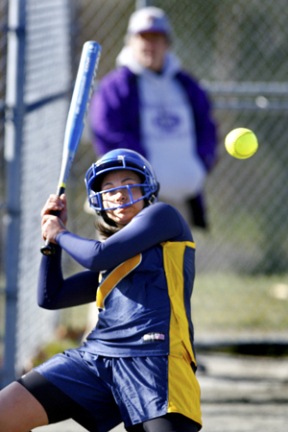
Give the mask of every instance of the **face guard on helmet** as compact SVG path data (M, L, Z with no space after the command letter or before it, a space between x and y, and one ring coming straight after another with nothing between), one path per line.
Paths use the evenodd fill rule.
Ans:
M149 162L141 155L134 151L126 149L117 149L107 153L102 157L88 169L85 178L86 189L90 206L99 214L103 214L106 210L113 210L129 206L143 199L146 205L152 204L156 200L159 189L159 183L157 182L155 174ZM121 186L116 188L106 189L101 192L101 185L104 175L115 170L129 170L135 172L141 178L141 183L137 184ZM104 206L102 198L103 192L104 194L122 189L126 189L129 200L123 204L115 205L113 208ZM133 197L133 187L141 188L143 195L139 198L135 200Z

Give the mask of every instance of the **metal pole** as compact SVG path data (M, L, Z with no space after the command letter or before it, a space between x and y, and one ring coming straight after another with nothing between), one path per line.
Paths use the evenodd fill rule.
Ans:
M25 57L25 6L26 0L9 0L8 21L7 81L5 129L4 152L7 180L7 190L5 224L5 250L6 297L5 314L4 357L3 368L2 387L15 379L16 373L15 366L16 362L17 318L17 305L19 262L21 196L21 150L23 126L24 101Z
M144 7L151 6L153 5L153 0L136 0L135 10L136 9L140 9Z

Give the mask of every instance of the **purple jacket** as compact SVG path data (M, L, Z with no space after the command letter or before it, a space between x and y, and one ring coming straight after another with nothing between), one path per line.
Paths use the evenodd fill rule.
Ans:
M99 156L113 149L124 147L137 151L149 159L142 144L140 128L140 116L139 112L140 108L137 81L137 76L129 70L125 65L112 71L103 78L99 86L92 99L90 109L90 125L92 133L92 139L95 152ZM194 117L197 141L197 151L207 171L211 170L216 160L216 152L217 142L216 127L211 115L211 104L205 92L193 78L184 71L180 71L174 76L183 87L191 104L191 113Z

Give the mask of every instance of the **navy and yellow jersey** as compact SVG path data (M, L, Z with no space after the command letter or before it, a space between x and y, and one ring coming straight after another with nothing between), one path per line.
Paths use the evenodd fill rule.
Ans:
M61 248L55 256L43 256L40 269L38 289L38 301L40 306L50 309L54 309L87 303L95 299L99 312L97 325L88 337L82 349L94 353L111 357L125 357L169 354L178 357L184 357L195 363L193 348L193 327L191 319L191 297L193 288L194 272L195 245L188 225L176 209L164 203L156 203L144 209L125 227L103 242L84 239L66 231L57 236L57 242L62 248L87 270L64 280L61 269Z

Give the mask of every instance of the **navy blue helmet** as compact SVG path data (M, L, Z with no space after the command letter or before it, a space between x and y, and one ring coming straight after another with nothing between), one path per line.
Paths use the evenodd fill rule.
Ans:
M106 211L129 206L143 199L147 205L151 204L156 201L159 189L159 184L153 169L149 162L141 155L135 151L123 148L113 150L105 154L88 169L85 177L85 181L89 203L92 208L99 214ZM127 185L103 191L101 191L101 183L104 175L114 170L129 170L137 173L141 180L141 184ZM103 193L111 192L116 189L122 189L120 188L126 189L130 198L131 199L123 204L116 205L112 208L105 208L101 198ZM135 201L133 198L132 189L134 187L141 187L143 195Z

